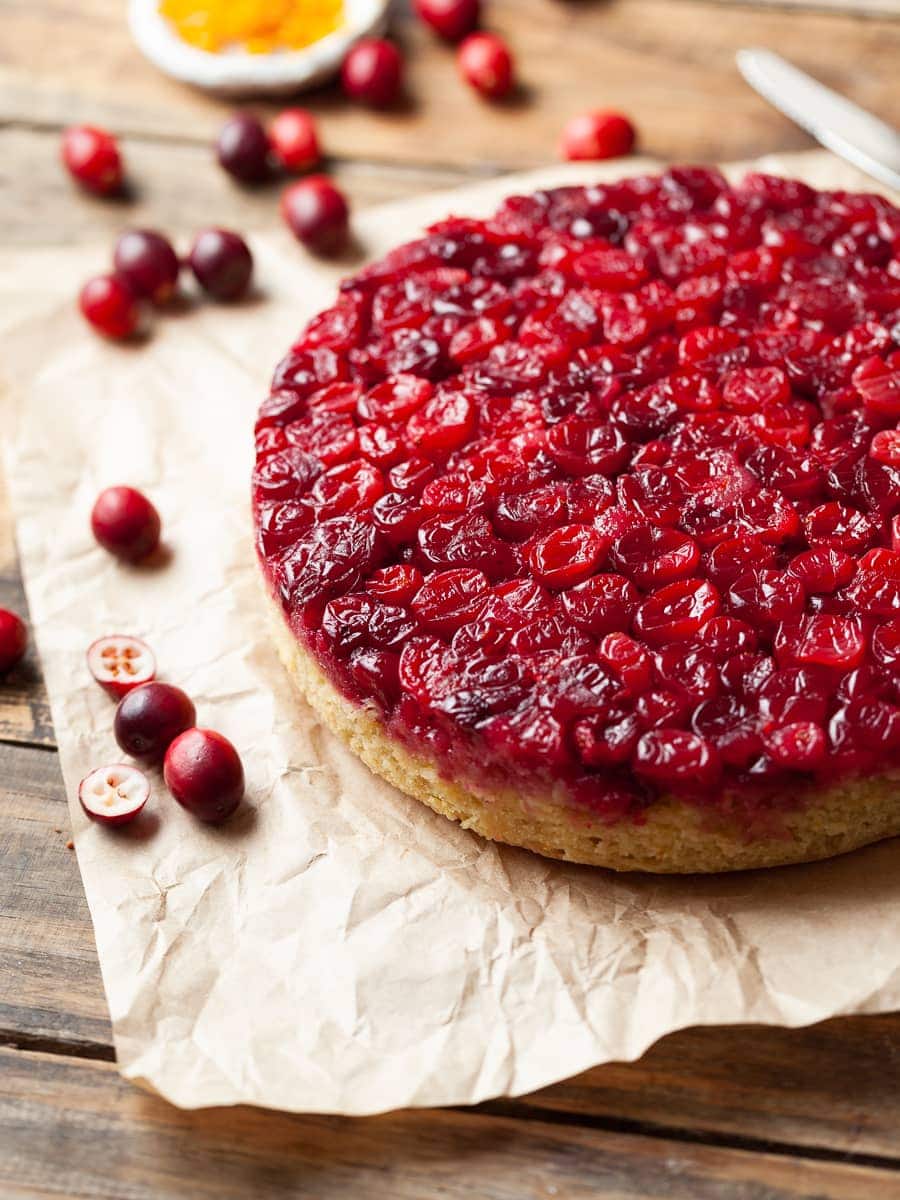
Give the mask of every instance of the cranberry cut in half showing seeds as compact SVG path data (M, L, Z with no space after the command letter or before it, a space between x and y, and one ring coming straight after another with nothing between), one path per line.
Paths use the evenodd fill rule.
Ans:
M24 623L18 615L6 609L0 608L0 675L4 674L18 664L24 656L27 646L27 629Z
M463 79L480 94L491 99L500 99L511 91L514 81L514 66L512 56L504 40L493 34L473 33L461 43L458 53L458 68Z
M196 712L192 701L182 690L174 686L153 680L127 692L118 705L114 720L114 735L120 748L134 757L151 761L161 759L171 742L181 733L195 724Z
M150 796L150 783L142 771L128 764L114 764L92 770L79 784L79 800L84 811L93 821L110 826L121 826L134 820L142 810Z
M291 185L283 193L280 206L283 219L296 238L311 250L324 255L338 253L347 242L349 225L349 208L343 193L325 176L310 176Z
M285 170L295 172L306 170L316 164L320 157L320 151L315 121L307 110L299 108L289 108L279 113L271 124L269 131L269 138L273 153L278 162Z
M449 41L458 41L474 30L478 23L480 15L480 0L415 0L415 10L420 19L427 24L440 36Z
M181 734L171 745L165 756L164 769L165 782L176 801L201 821L208 823L218 823L228 818L238 807L244 794L244 772L240 757L232 744L221 734L209 730L194 728Z
M253 257L245 241L238 233L218 228L211 228L198 233L190 250L189 259L190 266L201 288L216 300L227 302L239 299L247 292L253 272Z
M117 192L121 187L123 179L122 162L116 139L102 128L87 125L69 127L63 134L61 152L63 163L74 179L87 189L101 195L107 195Z
M244 183L259 183L266 179L269 173L270 142L262 124L257 117L249 113L238 113L231 117L218 132L215 146L217 161L222 168L234 178Z
M121 635L110 635L96 640L89 648L87 654L88 667L93 677L109 694L118 699L141 684L150 682L155 678L156 662L153 652L145 642L138 638Z
M135 563L146 558L155 551L159 544L161 529L160 517L155 507L143 493L130 486L116 486L105 489L98 497L91 513L91 527L97 542L106 550L123 561Z
M569 160L600 160L628 155L633 149L636 137L634 127L626 117L614 111L591 111L579 115L571 119L564 128L560 142L560 157Z
M341 70L341 81L344 92L350 98L375 108L384 108L393 103L399 94L402 85L403 59L397 47L387 40L378 38L364 38L355 44L346 55Z
M142 322L142 309L137 295L125 278L118 274L107 274L94 277L83 286L79 295L79 307L83 316L96 331L112 340L121 340L129 337L137 331Z
M137 295L147 298L155 304L161 305L171 298L177 285L180 267L179 261L171 244L165 237L155 230L127 230L117 240L114 252L114 266L119 277L123 278Z

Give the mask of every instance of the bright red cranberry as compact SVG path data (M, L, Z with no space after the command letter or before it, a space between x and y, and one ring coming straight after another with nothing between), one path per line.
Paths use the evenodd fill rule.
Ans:
M822 614L808 617L797 632L790 636L792 655L799 664L811 664L850 670L860 665L866 656L867 640L862 623L859 619Z
M800 771L811 771L822 765L827 753L827 739L822 726L810 721L801 721L769 727L763 733L763 745L774 762L781 766Z
M107 337L118 340L126 338L137 332L142 320L142 310L138 297L127 281L117 274L96 276L84 285L79 296L79 306L82 314L95 330Z
M210 228L197 234L190 250L189 261L192 270L200 286L215 299L221 301L231 301L239 299L247 292L253 272L253 258L248 246L241 236L233 232L217 228Z
M869 453L873 459L891 467L900 468L900 430L896 429L880 431L873 437Z
M156 673L156 659L150 647L141 639L120 635L111 635L99 639L90 646L87 653L88 666L94 679L117 700L141 684L153 681Z
M611 553L612 563L642 588L653 588L691 575L699 563L700 555L699 549L693 539L673 529L645 526L627 534L616 542Z
M602 558L606 547L604 540L594 529L585 525L568 525L552 531L533 545L528 556L529 564L536 579L550 588L566 588L580 583L594 573Z
M400 52L394 44L384 39L376 38L365 38L355 44L344 59L341 71L341 83L347 96L372 107L381 108L391 105L397 98L402 87L403 69L403 60Z
M123 764L115 764L93 770L79 784L79 800L84 811L93 820L113 827L127 824L139 815L150 796L150 785L146 776L134 766Z
M166 784L176 801L201 821L208 823L218 823L228 818L239 806L244 794L245 784L242 762L233 745L222 735L214 731L192 728L183 733L173 741L165 755L164 774Z
M856 560L850 555L839 549L822 548L802 552L791 560L788 569L800 582L809 594L830 594L851 581L856 569Z
M0 608L0 675L4 674L17 664L24 656L27 645L27 630L23 621L14 613L8 610Z
M159 305L171 298L177 285L180 267L178 259L170 242L158 232L150 230L130 230L120 235L116 243L114 253L114 264L117 274L126 280L133 292Z
M482 95L491 99L501 99L510 92L514 83L514 65L512 56L506 42L496 35L483 33L472 33L461 43L458 53L458 66L463 79Z
M654 592L640 605L635 616L634 626L638 636L656 645L693 638L706 622L717 614L720 602L719 593L714 586L705 580L689 579L671 583Z
M153 504L139 491L129 486L116 486L104 490L98 497L94 505L91 516L92 531L98 543L115 556L127 562L137 562L147 557L157 548L160 539L161 525L158 513Z
M761 623L770 626L789 620L801 612L804 601L803 586L797 579L785 572L771 569L744 572L728 591L728 602L734 614L752 624Z
M677 790L705 790L714 786L720 778L722 766L718 752L707 740L698 734L677 729L660 728L644 733L637 745L633 760L634 769L638 774L662 787Z
M84 125L70 127L64 132L61 148L62 160L71 175L87 189L102 195L115 193L121 188L123 177L122 161L116 140L108 132L93 126Z
M195 708L189 697L180 688L153 680L127 692L119 702L114 719L114 735L121 749L134 757L151 761L161 759L170 743L182 732L192 726L197 718Z
M281 201L281 216L296 238L310 249L325 255L337 253L345 247L349 234L349 209L343 193L325 176L313 176L292 184L283 193Z
M600 160L628 155L633 148L636 138L634 127L626 117L614 111L589 111L573 118L565 125L560 142L560 156L568 160Z
M299 108L289 108L280 112L272 122L269 131L269 139L273 153L279 163L284 169L294 172L304 171L315 165L321 157L315 120L307 110Z
M477 26L480 15L480 0L415 0L415 10L419 17L446 40L455 42L466 36Z
M250 113L236 113L220 128L215 145L217 161L228 174L243 183L259 183L269 176L271 146L263 125L257 117Z

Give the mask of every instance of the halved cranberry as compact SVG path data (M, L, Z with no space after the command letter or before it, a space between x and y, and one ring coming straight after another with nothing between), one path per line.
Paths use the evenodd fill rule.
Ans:
M5 674L21 661L24 656L27 646L27 630L25 624L18 615L6 609L0 608L0 675Z
M671 583L657 590L640 605L635 615L634 626L638 635L656 646L673 641L683 641L695 636L703 625L719 611L720 599L717 589L706 580L686 579Z
M207 823L218 823L228 818L239 806L245 791L244 772L240 757L231 742L217 732L193 728L184 732L173 741L165 754L164 775L166 784L176 801L200 820Z
M634 127L628 119L618 112L601 110L583 113L571 119L564 128L559 145L560 156L569 160L598 160L628 155L633 148L636 137Z
M158 512L150 501L139 490L126 486L118 486L105 489L98 497L91 512L91 528L98 543L115 556L125 561L134 563L146 558L156 550L160 540L161 524Z
M344 248L349 235L349 208L343 193L325 176L309 176L289 186L282 195L280 209L282 217L295 237L310 249L322 255L335 254Z
M132 766L124 764L115 764L93 770L79 784L79 800L84 811L91 819L113 827L125 824L135 819L143 809L150 796L150 784L144 773Z
M114 732L117 743L127 753L139 758L152 760L161 758L174 738L194 724L196 715L193 703L181 689L161 682L148 682L128 691L119 702L114 719Z
M389 106L397 97L402 85L403 59L396 46L384 39L376 38L364 38L356 43L350 50L344 60L341 71L341 80L344 91L352 99L377 108Z
M123 177L122 161L116 140L111 134L95 126L83 125L70 127L64 133L61 146L62 160L70 174L83 186L96 193L106 195L116 192L121 188Z
M88 667L94 679L112 695L118 699L141 684L150 682L155 678L156 662L153 652L145 642L138 638L120 635L113 635L97 639L89 648L87 654Z
M872 458L879 462L891 467L900 468L900 429L881 430L873 437L869 452Z
M319 161L320 152L315 121L311 113L302 108L289 108L281 111L274 119L269 129L269 139L272 151L279 164L290 172L303 171L313 166Z
M644 733L637 745L633 759L633 767L638 774L662 787L677 790L704 790L713 787L720 778L722 766L718 752L707 740L698 734L681 730L660 728Z
M472 33L461 43L458 54L458 67L463 79L484 96L493 99L501 98L511 90L514 80L514 66L512 56L505 41L496 35L481 33Z

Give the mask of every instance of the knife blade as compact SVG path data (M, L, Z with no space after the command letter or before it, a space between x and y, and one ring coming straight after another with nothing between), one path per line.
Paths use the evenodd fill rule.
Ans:
M737 52L737 64L745 80L768 101L826 147L880 181L900 190L900 132L800 70L775 53L764 49L744 49Z

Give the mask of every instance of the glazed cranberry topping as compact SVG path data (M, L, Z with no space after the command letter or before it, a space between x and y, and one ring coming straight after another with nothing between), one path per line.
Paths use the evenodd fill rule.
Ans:
M510 198L491 219L449 218L343 284L337 304L310 323L280 365L258 423L254 494L259 554L297 635L347 697L377 706L394 736L439 758L448 774L529 787L568 783L573 800L615 820L671 793L705 803L794 804L805 789L847 774L882 773L900 766L900 214L880 197L816 192L802 184L757 174L732 188L714 170L676 168L659 177Z

